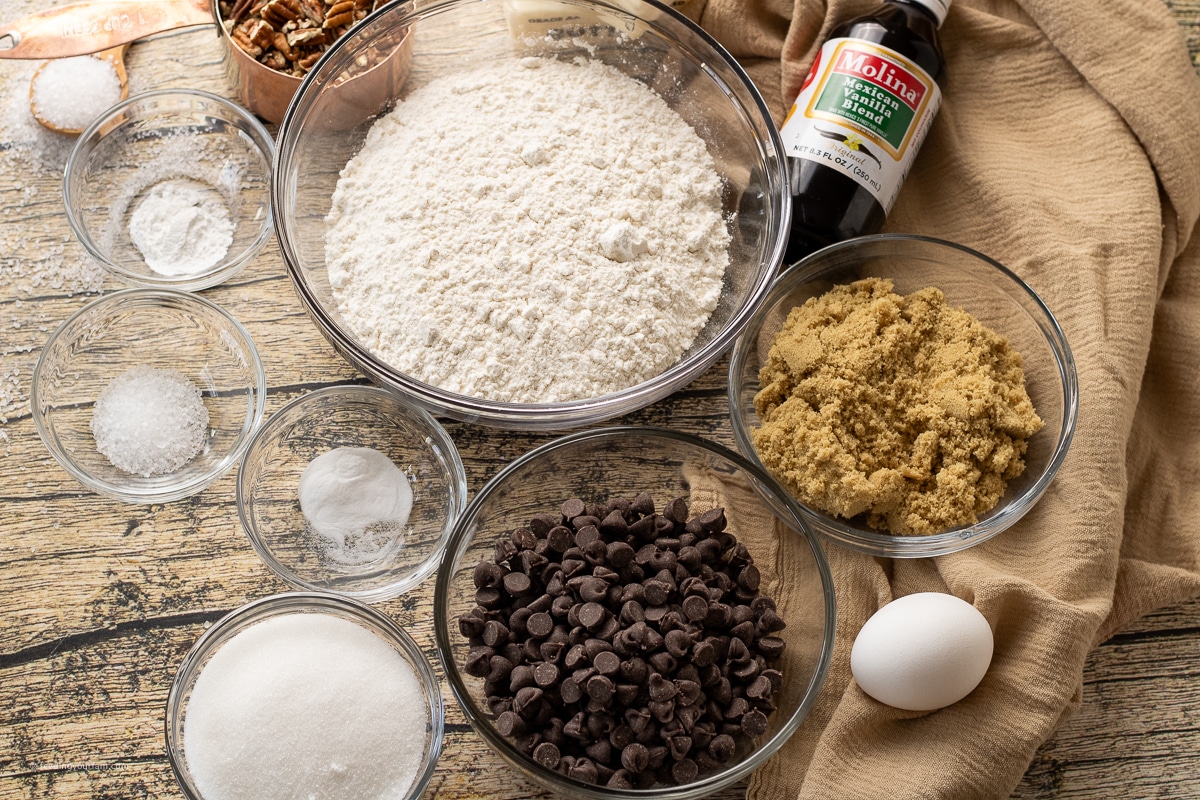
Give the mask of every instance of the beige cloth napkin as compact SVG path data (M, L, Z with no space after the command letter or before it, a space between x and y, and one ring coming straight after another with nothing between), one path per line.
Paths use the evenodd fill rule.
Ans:
M1078 362L1081 403L1077 432L1068 459L1047 494L1028 517L994 540L962 553L923 561L874 559L828 545L839 607L835 659L818 704L798 734L753 777L750 794L755 799L1008 798L1038 747L1080 703L1082 664L1089 649L1144 612L1200 594L1200 380L1200 245L1191 235L1200 210L1200 83L1188 60L1177 25L1159 0L956 0L941 31L947 60L943 106L885 229L926 234L970 245L1015 270L1042 296L1061 322ZM955 706L932 713L897 712L870 699L853 684L848 669L849 648L866 617L894 597L925 590L950 592L973 603L988 618L997 639L993 664L979 689ZM831 25L874 7L873 0L708 0L699 19L746 66L780 120ZM789 538L765 554L779 567L786 562ZM789 589L776 568L772 589L786 601Z

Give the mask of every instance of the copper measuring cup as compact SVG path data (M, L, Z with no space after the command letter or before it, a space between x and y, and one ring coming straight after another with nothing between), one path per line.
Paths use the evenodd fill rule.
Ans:
M31 59L49 59L90 54L109 49L156 33L196 26L214 26L223 42L225 67L233 82L235 99L268 122L279 123L303 78L277 71L257 61L236 44L221 24L217 0L84 0L43 11L0 25L0 58ZM411 37L407 32L377 64L369 65L346 84L347 88L361 79L372 83L370 95L390 94L387 87L398 87L407 77L411 54Z

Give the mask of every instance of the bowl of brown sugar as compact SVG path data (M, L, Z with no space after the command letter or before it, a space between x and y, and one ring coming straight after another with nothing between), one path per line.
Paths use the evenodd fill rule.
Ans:
M1066 456L1077 418L1078 388L1074 358L1057 320L1037 294L1011 270L968 247L925 237L889 234L857 238L823 249L784 272L733 348L728 395L738 447L780 483L785 501L797 503L820 534L847 548L888 557L931 557L961 550L998 535L1025 515L1045 492Z

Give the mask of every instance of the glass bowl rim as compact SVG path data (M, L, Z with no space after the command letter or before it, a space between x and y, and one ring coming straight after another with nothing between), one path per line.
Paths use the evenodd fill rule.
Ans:
M292 586L304 591L333 594L367 603L379 602L394 598L416 587L438 567L451 536L455 522L466 505L468 485L465 469L461 456L449 432L427 411L396 392L378 386L357 384L340 384L319 388L288 401L271 415L254 433L239 464L236 480L235 503L243 532L258 556L274 574ZM285 419L287 414L304 410L303 418L309 416L305 407L331 397L348 397L378 406L385 403L414 418L446 456L450 469L446 477L451 489L449 504L452 514L433 549L417 567L400 578L382 586L356 591L337 591L325 588L304 580L275 557L248 518L250 505L246 483L246 457L281 426L294 421Z
M702 797L746 776L777 752L799 727L814 706L831 665L836 632L836 599L831 569L818 536L814 535L806 516L797 514L793 507L769 500L763 493L778 494L780 490L761 468L733 450L697 435L655 426L625 425L583 430L556 438L525 453L498 471L473 498L457 521L437 573L434 596L434 629L437 651L451 691L471 726L504 761L530 770L561 792L588 800L611 800L618 797L628 800L689 800ZM544 768L518 751L478 715L453 654L453 646L447 635L450 579L467 543L467 532L483 502L517 471L551 453L586 441L635 437L661 437L717 455L748 475L759 499L808 543L822 586L824 632L820 651L802 700L780 730L745 759L686 785L645 789L619 789L584 783Z
M841 546L870 555L898 558L933 557L957 552L989 540L1015 524L1037 503L1057 474L1066 457L1075 432L1079 401L1078 375L1074 356L1060 323L1040 296L1017 274L994 259L966 245L929 236L898 233L884 233L857 237L827 246L798 261L780 273L771 290L732 348L728 373L727 390L733 432L739 451L761 467L761 462L751 440L747 421L741 412L738 382L750 352L749 332L758 330L766 314L786 295L822 274L829 267L825 260L844 251L867 247L914 243L955 250L988 267L1007 280L1043 317L1034 321L1053 356L1055 369L1060 378L1064 417L1046 468L1026 490L1009 501L998 513L978 523L927 536L900 537L861 529L811 509L792 496L773 476L769 478L784 502L807 520L820 535Z
M185 498L204 490L223 475L239 461L249 445L251 436L262 420L265 409L266 375L261 356L247 329L228 311L213 301L192 293L166 288L128 288L99 297L74 312L55 329L44 343L32 373L30 385L30 410L36 431L53 458L73 477L87 488L104 496L125 502L145 504L170 502ZM252 373L252 390L254 394L254 407L242 429L237 445L211 469L186 482L150 491L135 491L97 478L82 468L60 448L43 414L39 411L41 395L40 380L47 356L80 319L98 311L111 312L144 300L168 301L184 306L200 307L228 323L248 355L247 369Z
M244 628L225 634L248 617L255 618L251 624L288 613L335 613L340 611L366 623L366 627L392 647L403 652L416 673L426 699L431 729L423 767L416 775L404 800L414 800L422 795L430 782L444 743L445 706L437 677L430 661L412 637L399 623L377 609L351 598L324 592L285 592L254 599L224 614L198 637L180 663L172 680L165 706L164 727L166 755L178 788L190 800L206 800L194 787L173 729L173 721L183 712L183 694L199 675L197 669L207 657Z
M329 314L306 279L290 234L293 227L277 197L287 196L290 179L286 169L301 133L310 98L324 90L323 69L344 69L353 57L348 51L356 37L341 36L323 55L321 64L308 72L296 91L279 126L271 174L272 213L281 255L292 283L307 312L334 350L378 383L387 383L437 414L472 423L524 430L560 430L605 420L644 407L685 386L712 366L731 346L768 293L783 258L792 212L791 194L788 190L786 153L772 115L759 89L737 59L704 29L661 0L637 0L661 16L668 16L698 38L724 67L735 75L753 102L738 108L763 123L764 135L755 139L767 179L782 189L773 201L779 206L778 230L762 262L776 267L764 269L742 305L712 340L685 360L678 360L659 375L634 386L594 398L548 403L524 403L488 400L445 390L402 373L363 346ZM381 6L358 23L360 34L389 15L400 17L388 23L393 28L452 7L472 5L476 0L438 0L418 6L402 3ZM634 12L609 0L569 0L576 5L600 5L628 15ZM654 16L637 17L652 29L660 27Z
M246 109L229 99L204 90L185 88L162 88L132 95L110 107L88 125L73 144L65 166L61 183L65 215L73 235L90 257L121 282L134 287L175 289L194 291L218 285L241 272L265 247L274 231L273 199L269 187L276 149L273 137L262 123ZM218 264L198 273L176 276L136 273L102 253L76 212L74 194L71 188L72 177L78 170L84 151L93 149L100 129L129 108L141 102L166 97L192 98L202 100L225 110L250 131L250 141L264 159L265 178L268 185L267 204L260 232L245 249L231 257L227 254Z

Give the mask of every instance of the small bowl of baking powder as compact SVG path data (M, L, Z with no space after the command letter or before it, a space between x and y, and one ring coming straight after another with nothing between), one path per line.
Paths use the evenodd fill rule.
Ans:
M247 330L227 310L195 294L164 289L129 289L96 299L63 322L45 343L32 375L30 401L33 422L45 446L64 469L86 487L108 497L131 503L165 503L199 493L235 466L246 449L265 409L266 376L261 359Z
M247 538L267 566L293 588L334 593L366 602L377 602L398 596L418 584L438 566L451 530L466 503L467 485L463 464L449 434L431 415L394 392L358 384L322 388L293 399L273 414L255 435L238 470L237 507Z
M272 232L269 187L273 142L263 125L249 112L224 98L196 90L161 90L133 96L104 112L80 136L67 163L62 192L72 233L92 257L123 283L141 287L159 287L193 291L219 284L243 270L265 246Z

